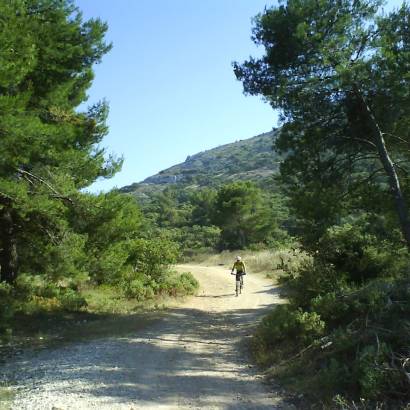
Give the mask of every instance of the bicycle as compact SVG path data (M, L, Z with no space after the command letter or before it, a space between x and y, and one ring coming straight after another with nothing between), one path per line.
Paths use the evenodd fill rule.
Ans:
M243 272L237 272L235 273L231 272L231 274L236 276L236 281L235 292L236 296L237 296L242 293L242 290L244 286L244 283L243 276L247 273Z

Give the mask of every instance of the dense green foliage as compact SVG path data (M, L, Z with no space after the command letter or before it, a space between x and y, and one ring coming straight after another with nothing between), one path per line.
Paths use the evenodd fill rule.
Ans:
M262 94L274 108L281 108L284 123L276 143L277 149L288 154L281 168L282 177L292 195L293 205L304 225L304 232L311 230L313 235L320 236L326 227L337 222L342 215L349 213L349 207L362 205L367 210L397 219L407 243L408 220L406 194L408 190L408 137L406 127L409 115L410 95L408 84L409 45L408 30L409 9L406 4L398 11L383 17L375 14L379 5L378 1L350 2L322 1L305 1L294 1L263 14L258 18L254 32L254 40L265 47L266 55L258 60L250 59L241 66L235 65L236 75L243 81L246 93ZM345 199L349 200L344 211Z
M295 230L310 259L302 266L282 277L289 296L289 304L273 311L261 325L256 341L261 360L267 363L284 362L275 368L287 381L299 380L299 384L318 398L330 400L333 396L335 405L348 409L350 401L362 399L363 408L398 408L410 400L409 375L410 336L408 322L410 303L409 284L409 222L407 206L409 199L408 129L410 102L410 38L409 34L410 10L407 4L389 14L378 13L380 1L333 1L289 0L280 6L267 9L256 18L253 39L265 48L265 56L234 65L237 77L243 81L245 92L262 95L275 108L281 109L284 124L276 142L276 148L286 156L281 168L281 179L295 219Z
M93 80L93 67L111 47L103 39L108 26L98 20L83 21L81 14L70 0L9 0L0 3L0 268L0 327L5 328L5 321L11 319L14 311L31 312L37 308L75 310L83 308L86 303L80 290L84 286L107 284L130 296L147 298L159 293L192 292L196 285L192 277L185 275L180 278L168 275L168 267L178 257L178 246L162 238L152 239L148 231L149 226L134 200L115 191L93 196L83 190L99 178L108 178L120 169L122 161L107 154L99 145L107 131L106 120L109 109L104 101L84 109L82 104L88 99L86 93ZM131 284L136 286L136 280L144 287L143 292L129 291Z
M360 399L362 408L399 408L410 400L410 262L409 181L410 65L410 7L406 4L390 14L379 14L379 0L289 0L278 7L268 8L256 18L253 39L265 48L265 55L234 66L236 76L243 82L246 93L261 95L282 113L283 127L276 131L188 157L184 163L168 169L135 186L94 196L84 190L99 178L109 178L121 168L122 160L108 155L99 145L107 132L108 106L103 102L82 110L93 76L92 68L111 47L103 41L107 26L99 20L84 21L70 0L12 0L0 3L0 331L5 331L14 314L56 310L77 311L86 308L85 288L114 290L126 298L144 301L159 295L175 296L194 293L199 283L188 273L177 275L168 269L181 257L205 250L271 248L285 245L295 233L307 258L295 268L286 270L281 279L290 302L275 309L262 321L254 341L260 361L273 366L271 370L315 398L345 409ZM274 179L280 161L280 176Z
M278 243L286 238L286 232L281 229L280 224L286 218L279 196L263 193L261 189L249 182L238 182L223 186L219 189L216 196L212 218L214 222L221 230L221 242L220 244L223 249L242 249L252 244L263 243L268 244L276 240Z
M14 1L1 3L2 24L1 37L2 57L0 79L1 95L0 99L1 111L0 123L1 143L0 185L1 225L1 279L11 283L16 279L18 271L47 266L46 258L55 259L50 255L56 247L52 246L52 239L60 235L64 238L58 246L79 247L79 240L73 232L63 236L63 231L68 231L65 217L75 202L78 190L88 185L98 177L110 175L118 169L120 162L104 159L104 152L96 147L106 133L105 119L108 110L104 103L91 107L84 113L76 112L75 108L86 98L85 92L92 80L92 64L99 62L102 56L109 48L102 39L107 26L98 21L82 22L80 17L69 3L59 2ZM23 60L14 62L14 55Z
M290 241L286 225L289 220L286 204L282 196L268 189L264 191L255 183L250 181L239 181L234 183L224 184L215 188L204 188L191 191L174 185L158 193L151 194L150 200L145 199L142 203L142 209L144 214L150 222L151 229L157 232L161 236L178 242L186 255L203 250L245 249L257 245L261 247L276 246L282 246Z
M184 163L176 165L148 178L142 182L123 187L120 191L134 196L151 223L151 228L159 234L179 243L184 255L189 256L202 252L211 252L229 249L259 248L284 246L290 242L289 233L294 225L287 210L286 200L276 179L282 157L273 151L273 146L278 130L274 131L214 148L188 157Z
M400 402L408 400L407 360L410 336L408 321L410 310L409 256L405 248L398 251L389 243L378 241L364 233L359 221L355 227L349 224L330 228L325 235L328 246L296 270L289 272L281 278L288 292L289 304L281 306L267 317L261 325L256 338L257 348L269 353L263 360L280 362L294 356L291 368L278 366L275 370L285 378L295 376L304 379L306 392L320 398L329 399L337 394L353 398L364 398L370 409L383 401L388 408L395 408ZM299 352L303 352L299 357L294 357Z

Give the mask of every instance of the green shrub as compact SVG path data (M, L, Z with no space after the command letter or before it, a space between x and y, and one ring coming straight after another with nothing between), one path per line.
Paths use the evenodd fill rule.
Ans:
M298 387L306 394L319 398L329 404L333 397L342 408L357 408L353 404L358 402L363 403L362 409L381 408L399 408L410 399L408 375L410 371L409 355L410 325L410 260L408 252L399 242L380 240L374 232L361 225L356 226L346 224L329 229L319 241L319 251L315 251L298 266L286 270L280 279L289 299L288 305L278 307L263 320L258 328L255 348L259 350L257 357L265 364L288 363L284 368L277 370L279 377L283 376L282 380L298 380ZM343 407L341 403L353 403L351 407Z
M199 283L195 278L190 272L185 272L180 275L179 279L182 284L184 289L187 294L192 294L198 289L199 285Z
M330 357L329 359L323 362L321 367L314 378L315 383L317 383L317 388L320 388L323 397L327 395L331 397L335 395L335 392L347 391L350 387L351 389L352 381L351 371L349 365L342 360L339 360L334 357Z
M57 300L61 303L61 308L67 311L71 311L73 312L78 311L87 306L87 303L84 297L74 290L69 288L68 288L61 291L57 297Z
M173 296L181 296L189 294L193 294L199 285L195 278L189 273L176 274L175 272L163 272L160 278L156 278L156 280L149 275L142 274L137 272L128 272L123 278L119 285L127 298L134 298L141 301L154 298L156 295L161 294Z
M14 302L17 311L24 314L33 314L45 311L50 312L57 311L61 309L69 311L79 311L87 305L85 300L78 291L76 283L66 280L64 284L55 282L51 279L40 275L21 274L18 278L13 288Z
M171 241L160 239L136 239L138 240L133 240L128 243L128 264L132 266L134 271L147 275L155 281L159 282L163 276L167 273L169 266L177 261L179 254L179 248L177 244Z
M180 275L173 273L169 274L160 285L160 291L171 296L182 296L186 295L193 294L199 286L198 282L191 273L185 272Z
M146 294L144 282L140 279L136 278L137 279L129 280L122 280L121 284L124 294L127 298L134 298L140 301L144 300L145 298L145 292Z
M346 224L329 228L324 235L318 242L318 250L316 255L316 259L320 259L323 263L331 265L338 272L343 272L349 282L362 283L370 279L383 276L399 276L404 269L409 266L406 256L406 250L394 243L380 239L376 235L369 233L368 225L363 221L359 221L354 225Z
M215 226L203 226L195 225L193 226L185 226L178 229L172 230L172 239L179 243L184 251L184 253L188 250L195 250L199 249L208 248L214 249L219 244L221 229Z
M361 396L371 400L373 399L377 399L388 384L388 379L392 377L393 373L389 371L387 366L384 366L384 362L388 363L388 355L389 349L386 343L379 343L378 346L371 345L363 347L358 354L354 368L356 375L355 375L360 385Z
M318 314L314 312L305 312L300 309L296 309L289 305L279 305L269 314L262 320L258 330L258 336L262 338L268 346L272 347L276 344L287 340L291 340L295 347L313 342L317 338L323 335L325 325Z
M344 298L340 297L340 292L332 291L331 292L322 294L317 296L311 300L311 308L320 315L323 320L328 324L340 324L341 318L345 318L350 308L349 304Z
M44 298L54 298L58 296L60 292L61 288L53 279L48 278L44 275L35 275L23 273L18 276L18 277L13 287L15 292L16 296L20 303L27 301L34 296Z
M311 260L305 260L295 269L287 271L280 277L279 282L285 285L290 299L294 305L306 309L310 307L312 300L318 296L327 294L330 292L338 292L342 289L346 288L346 274L338 271L330 263L325 263L320 259L315 258Z
M99 252L98 257L91 261L90 265L91 277L98 284L114 284L118 282L127 268L130 253L128 241L121 241L107 246Z
M56 284L51 282L43 282L35 288L33 294L44 298L48 298L59 297L61 292L61 288Z
M155 297L156 293L155 286L154 288L150 286L146 286L145 289L145 293L144 297L146 300L153 299Z

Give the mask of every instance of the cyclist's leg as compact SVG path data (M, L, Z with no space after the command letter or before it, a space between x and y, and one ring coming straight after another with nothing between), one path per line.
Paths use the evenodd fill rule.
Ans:
M242 274L240 284L241 289L242 289L244 285L244 281L243 276Z
M238 294L240 291L240 281L238 280L236 280L236 289L235 287L236 296L238 296Z

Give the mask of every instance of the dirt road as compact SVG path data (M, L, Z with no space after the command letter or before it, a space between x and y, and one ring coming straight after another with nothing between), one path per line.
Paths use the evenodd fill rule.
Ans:
M43 352L31 357L23 357L6 370L7 376L16 378L20 386L12 408L21 410L26 409L114 409L134 410L141 409L281 409L285 407L263 382L256 370L250 366L245 347L245 343L257 320L269 307L278 302L277 291L269 281L258 275L246 275L244 293L236 298L234 294L234 278L227 270L220 267L185 266L177 267L182 271L191 271L200 282L201 288L197 296L190 298L180 306L173 308L161 319L146 329L128 337L103 339Z

